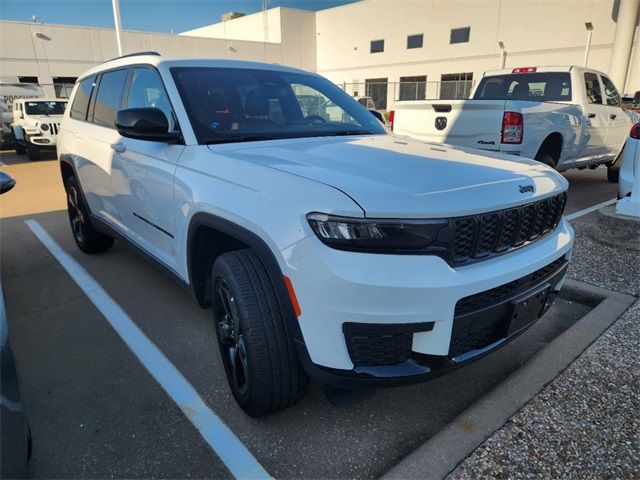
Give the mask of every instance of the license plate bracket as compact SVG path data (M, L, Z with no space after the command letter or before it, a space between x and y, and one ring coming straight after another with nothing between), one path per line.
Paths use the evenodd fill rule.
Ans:
M507 329L507 337L511 336L539 319L546 310L547 302L551 288L549 284L544 284L533 292L529 292L511 301L512 305L511 314Z

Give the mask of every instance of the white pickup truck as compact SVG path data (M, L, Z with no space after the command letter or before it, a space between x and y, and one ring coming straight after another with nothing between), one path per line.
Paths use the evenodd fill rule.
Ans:
M474 90L469 100L397 101L391 117L391 127L395 133L429 141L508 153L538 160L562 171L572 168L595 167L601 163L611 167L619 156L633 122L621 107L621 97L611 80L603 72L572 66L532 67L486 72ZM610 181L617 181L617 169L608 168Z

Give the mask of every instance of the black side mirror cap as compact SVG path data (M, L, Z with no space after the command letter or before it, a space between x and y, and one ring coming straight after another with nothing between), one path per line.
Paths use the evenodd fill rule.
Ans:
M171 143L175 143L181 140L181 136L179 132L175 132L169 131L169 125L167 117L160 109L153 107L145 107L143 108L131 108L118 111L116 115L116 128L119 134L125 137L142 140Z
M384 115L383 117L382 113L376 110L369 110L372 115L378 119L381 123L385 124Z

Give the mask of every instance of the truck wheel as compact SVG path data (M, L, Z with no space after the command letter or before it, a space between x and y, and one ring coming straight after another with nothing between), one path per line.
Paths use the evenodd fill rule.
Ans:
M26 153L26 149L25 146L17 142L16 141L15 147L15 151L17 155L23 155Z
M607 178L609 182L614 183L619 183L620 164L621 163L617 162L612 165L608 165L607 168Z
M294 404L304 395L309 380L301 366L292 338L287 330L285 317L277 297L272 280L256 254L250 250L239 250L223 254L217 258L212 269L211 293L213 317L223 363L232 394L242 409L251 416L262 416Z
M26 147L27 153L29 160L33 161L40 160L41 158L41 153L40 148L29 143L28 143Z
M106 251L113 245L114 239L111 237L95 230L90 220L89 212L75 176L70 176L65 182L65 188L67 196L67 204L70 223L74 239L80 250L87 254L100 253Z
M551 155L545 154L538 154L535 159L535 160L545 164L552 168L556 169L556 163L554 159Z

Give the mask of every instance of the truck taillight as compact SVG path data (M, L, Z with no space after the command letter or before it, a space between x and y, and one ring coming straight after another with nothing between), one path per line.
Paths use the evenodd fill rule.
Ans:
M520 68L516 68L512 70L512 73L534 73L538 70L537 69L536 67L522 67Z
M634 139L640 139L640 123L636 123L631 129L630 132L630 137Z
M391 110L389 114L389 123L391 131L393 131L394 127L394 123L395 111Z
M504 112L502 122L501 139L501 143L506 144L521 144L523 140L524 123L522 114L515 112Z

